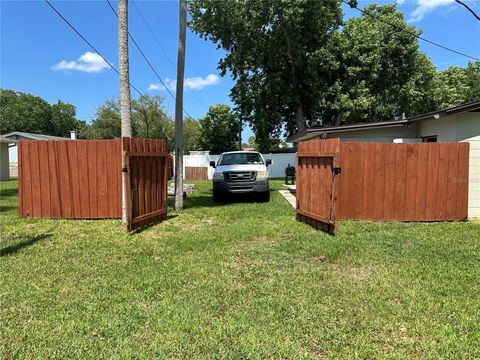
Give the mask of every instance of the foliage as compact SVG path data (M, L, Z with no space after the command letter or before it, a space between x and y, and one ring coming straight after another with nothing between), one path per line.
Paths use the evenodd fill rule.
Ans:
M163 104L164 98L158 95L143 95L136 99L132 99L132 124L133 136L152 139L162 139L167 141L169 152L173 152L175 143L174 132L174 122L167 112ZM83 129L81 133L83 138L92 139L108 139L119 138L121 134L120 107L119 100L111 99L97 107L94 119L91 124ZM199 125L197 121L190 118L184 119L184 135L185 139L184 150L187 155L189 151L198 149L199 129Z
M271 145L271 139L280 137L283 131L290 135L304 126L320 126L391 119L404 113L410 116L480 98L479 63L470 63L466 69L454 68L438 73L428 57L420 51L415 34L421 34L414 26L408 25L396 5L369 5L360 17L352 17L342 23L340 1L278 1L272 2L251 0L239 1L191 0L191 29L206 39L211 40L227 52L218 64L223 76L229 71L236 82L231 91L231 97L242 117L252 124L259 148L268 149ZM351 5L356 6L356 0L350 0Z
M121 137L120 105L118 100L107 100L105 103L97 107L94 119L91 124L82 131L80 135L84 138L89 139L112 139Z
M40 97L25 93L9 90L0 89L0 133L3 134L15 131L34 133L39 133L56 136L69 137L70 131L82 126L82 122L76 119L76 111L73 105L60 101L57 104L51 105Z
M236 112L232 111L229 106L225 105L210 106L207 115L199 120L200 126L200 133L199 144L202 150L207 150L214 154L220 154L226 151L238 150L239 129L240 123L239 117L237 116Z
M415 358L450 359L479 359L480 325L479 302L480 255L478 238L480 222L443 223L339 222L337 236L329 236L295 220L295 211L276 190L282 189L281 181L271 181L272 195L270 203L241 202L218 205L212 203L211 182L197 182L198 190L186 198L184 212L172 213L170 201L168 220L128 236L118 220L62 220L18 218L16 181L1 182L0 239L2 276L0 282L2 332L1 357L5 359L103 359L107 358L236 359L352 359L410 359Z
M280 134L282 122L286 122L289 131L305 128L305 121L315 119L317 115L313 106L322 92L323 85L330 75L327 67L322 65L330 63L332 57L328 50L335 31L341 23L340 1L264 1L248 0L240 2L233 0L220 1L210 0L198 0L191 3L190 10L192 17L190 24L191 28L206 39L210 39L227 52L219 64L223 76L229 70L236 82L231 95L242 117L252 124L258 144L269 141L270 136Z
M452 66L445 70L438 72L435 77L434 95L436 106L440 109L451 107L455 105L472 101L480 100L480 61L475 62L469 62L467 67L463 68Z
M200 150L200 134L201 130L199 121L189 117L184 120L183 126L184 140L184 154L189 154L189 151Z
M324 112L320 125L336 125L346 123L392 119L403 112L408 115L412 115L433 110L434 105L431 93L435 70L429 59L418 50L418 42L413 33L419 34L415 27L407 25L402 14L395 5L371 5L365 8L365 16L348 18L343 29L336 34L336 62L331 70L334 75L326 95L319 106Z

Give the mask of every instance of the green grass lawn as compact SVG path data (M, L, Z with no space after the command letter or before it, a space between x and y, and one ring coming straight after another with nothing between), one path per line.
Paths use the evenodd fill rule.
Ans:
M198 190L186 200L185 210L177 214L171 210L167 221L131 235L125 233L118 220L91 221L20 219L17 214L17 181L1 182L0 241L1 254L0 313L1 321L0 358L136 359L149 358L205 358L252 359L269 358L480 358L480 223L397 223L339 222L337 237L329 236L295 220L294 209L276 192L272 192L271 203L235 203L216 205L212 204L210 182L199 182ZM272 188L281 189L281 182L274 181Z

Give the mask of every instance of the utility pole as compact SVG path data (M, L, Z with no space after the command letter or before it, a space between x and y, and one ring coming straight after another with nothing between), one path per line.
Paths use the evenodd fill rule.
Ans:
M175 118L175 210L183 210L183 92L185 57L186 33L186 0L180 0L179 13L179 39L178 46L177 69L176 95Z
M119 61L120 83L120 102L121 124L121 137L132 137L131 116L131 98L130 93L129 70L128 39L128 0L118 0L118 43ZM126 172L122 172L122 221L125 225L127 221L126 187L128 174ZM122 153L122 170L125 166L124 157Z

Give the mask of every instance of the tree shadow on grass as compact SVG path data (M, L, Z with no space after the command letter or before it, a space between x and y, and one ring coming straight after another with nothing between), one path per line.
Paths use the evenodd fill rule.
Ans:
M2 198L13 197L17 197L18 195L18 188L13 188L9 189L0 189L0 195Z
M28 247L34 244L51 236L53 234L49 233L44 233L27 239L14 245L8 246L4 248L0 249L0 257L11 255L19 251L24 248Z

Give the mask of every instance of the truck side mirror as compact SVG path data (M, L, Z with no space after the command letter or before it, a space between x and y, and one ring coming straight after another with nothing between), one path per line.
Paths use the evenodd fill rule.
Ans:
M271 159L266 159L266 166L268 166L272 164L272 163Z
M214 168L216 167L215 161L210 161L210 166Z

